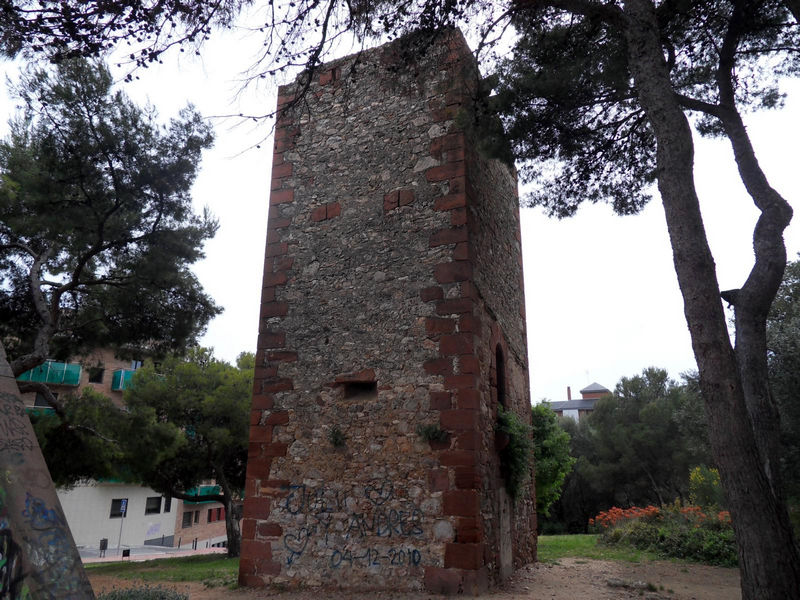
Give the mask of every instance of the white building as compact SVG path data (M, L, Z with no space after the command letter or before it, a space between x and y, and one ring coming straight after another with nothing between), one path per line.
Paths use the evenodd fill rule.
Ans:
M593 383L579 391L581 394L581 399L572 399L571 392L571 388L567 386L567 401L548 402L551 409L559 416L568 417L578 421L593 411L596 403L600 399L611 394L611 391L597 383Z
M182 503L160 495L151 489L131 484L119 483L94 482L76 486L68 490L60 489L57 493L77 546L98 547L101 539L107 539L109 556L118 547L124 547L147 545L173 546L176 518Z
M192 549L226 545L224 514L218 502L184 502L165 497L151 489L134 484L106 482L90 482L57 492L75 542L80 547L99 548L101 539L107 540L108 555L112 555L118 546L124 548L133 546L152 545ZM141 366L141 361L120 360L111 351L101 348L87 357L81 357L72 362L50 360L18 377L18 381L35 381L48 384L56 397L79 393L85 386L109 397L119 408L123 406L123 392L130 384L134 371ZM28 410L52 410L43 398L33 392L22 396ZM201 486L199 494L211 493L213 486Z

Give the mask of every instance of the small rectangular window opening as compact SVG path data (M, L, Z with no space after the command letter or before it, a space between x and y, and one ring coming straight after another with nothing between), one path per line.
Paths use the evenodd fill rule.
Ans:
M377 381L352 381L343 383L344 389L344 398L350 398L358 396L377 394Z

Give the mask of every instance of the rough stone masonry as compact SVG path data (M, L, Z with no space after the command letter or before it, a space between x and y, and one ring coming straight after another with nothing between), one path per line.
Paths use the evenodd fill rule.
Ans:
M300 103L291 104L305 83L303 77L279 90L269 215L244 510L240 583L247 586L284 585L477 593L509 576L514 568L536 559L534 486L514 503L504 489L495 426L499 403L530 422L522 269L516 174L510 167L479 155L471 138L456 123L456 115L469 107L478 76L477 66L460 32L447 33L423 53L415 52L413 36L325 65L315 75Z

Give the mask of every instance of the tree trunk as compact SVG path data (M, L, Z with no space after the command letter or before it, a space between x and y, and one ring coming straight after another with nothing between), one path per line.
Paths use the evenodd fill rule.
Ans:
M49 352L49 344L58 328L60 294L49 302L42 291L42 267L53 254L52 248L48 247L36 256L30 269L28 276L29 287L33 304L40 321L34 342L34 347L31 353L15 358L10 364L12 370L15 377L42 364L47 359Z
M638 91L640 103L646 112L657 142L657 176L673 252L674 263L684 303L684 310L700 375L700 383L708 418L712 449L728 497L738 548L743 600L759 598L784 599L800 598L800 555L793 539L785 504L773 491L754 429L760 427L760 421L751 419L740 369L748 366L737 361L737 354L731 346L721 303L714 262L706 238L693 178L693 143L689 124L674 95L660 42L654 7L649 0L628 0L625 4L629 65ZM742 339L737 346L747 345L749 339Z
M241 552L241 532L240 528L241 514L241 504L235 501L233 492L221 466L217 464L213 465L216 476L217 482L222 489L224 499L227 541L227 557L232 558L239 557Z
M719 62L715 76L719 94L718 117L731 144L741 180L761 214L754 229L753 241L755 264L741 289L728 291L723 295L734 306L736 338L735 351L745 399L766 476L770 481L772 492L777 498L783 498L780 472L780 423L779 414L769 389L766 341L766 319L781 282L786 264L786 251L782 233L792 219L792 209L783 197L771 187L759 164L745 127L737 108L735 94L736 53L749 19L744 1L736 1L719 52Z
M94 595L85 572L32 427L27 415L1 341L0 344L0 478L0 551L5 559L3 580L0 580L0 595L4 598L68 598L93 599Z
M658 485L654 478L648 469L645 468L644 465L641 465L642 470L646 475L652 485L652 489L656 496L658 500L660 507L666 504L663 498Z
M230 497L227 497L225 505L226 531L228 540L227 551L227 557L232 558L239 557L241 552L241 532L240 528L241 512L241 505L235 501Z

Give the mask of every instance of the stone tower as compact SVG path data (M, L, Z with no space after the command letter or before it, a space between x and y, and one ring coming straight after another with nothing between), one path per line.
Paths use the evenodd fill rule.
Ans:
M285 109L303 85L303 78L279 91L269 215L245 497L240 583L250 586L278 584L366 589L425 589L436 592L476 593L507 577L515 567L536 559L534 486L513 502L505 489L495 428L498 403L530 423L520 232L515 171L478 153L468 135L457 128L455 115L469 104L478 69L460 31L446 34L419 56L410 37L324 66L317 73L299 105Z

